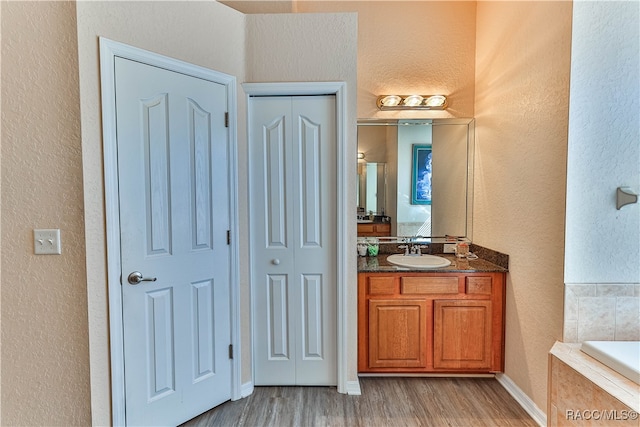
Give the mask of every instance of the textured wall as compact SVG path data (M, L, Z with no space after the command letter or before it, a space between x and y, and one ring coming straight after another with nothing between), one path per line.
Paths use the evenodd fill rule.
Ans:
M255 81L349 80L349 92L355 85L355 64L337 63L335 67L324 67L318 55L337 44L344 44L346 31L349 39L356 40L348 31L355 26L352 18L279 16L273 15L246 25L244 15L214 2L143 2L139 3L119 2L80 2L78 6L78 41L80 57L80 77L82 100L82 129L85 189L87 248L87 265L100 278L106 277L103 192L97 36L102 36L237 76L239 84L246 80ZM101 279L89 284L89 317L91 322L92 408L95 424L109 423L109 376L106 282ZM247 175L245 106L243 91L238 87L239 210L241 258L246 259L248 246L247 224ZM242 382L251 381L249 292L248 283L249 266L244 263L241 267L242 343L243 350ZM336 31L322 43L313 37L330 27ZM351 91L350 120L355 124L355 101ZM341 58L355 57L354 48L347 48ZM355 154L355 125L349 135ZM262 50L257 50L257 43L270 41ZM257 60L270 51L268 62ZM287 60L277 61L287 55Z
M83 152L80 156L74 4L2 2L2 317L2 424L44 424L85 425L90 424L86 306L88 296L91 340L93 423L109 424L108 332L105 279L105 255L97 34L233 74L242 82L245 71L244 20L239 14L213 2L78 3L78 47L80 54ZM546 351L561 334L563 233L571 3L479 2L475 86L478 150L475 237L478 243L510 254L512 262L507 305L507 374L543 409L546 395ZM371 106L376 94L389 91L449 91L453 109L443 115L474 116L474 61L476 25L475 2L421 2L399 5L393 10L361 10L358 22L358 117L372 117L380 114ZM30 231L35 227L61 227L64 252L61 256L33 257ZM309 65L291 68L286 75L274 75L274 69L255 61L247 68L248 80L322 78L312 50ZM386 26L390 17L401 21L400 10L422 25L420 31ZM245 150L244 99L239 97L239 150ZM373 4L369 2L341 2L328 11L348 11ZM242 306L248 306L248 271L242 270ZM239 163L240 194L246 193L246 160ZM85 279L83 226L87 225L87 264L92 280ZM85 224L82 218L82 162L84 166ZM276 29L285 37L298 37L285 27ZM240 222L247 222L246 203L241 205ZM243 343L249 338L246 318L243 322ZM319 2L300 2L299 7L319 6ZM32 284L46 284L46 293ZM319 43L314 38L303 38L308 43ZM243 360L243 382L248 371Z
M248 0L244 1L232 0L228 1L224 0L216 0L219 2L234 8L245 13L258 14L262 13L266 14L273 13L291 13L294 9L294 3L298 0L277 0L273 1L267 0Z
M2 425L87 425L91 424L86 279L84 256L82 164L80 134L78 75L74 2L2 2L2 208L2 373ZM61 228L62 255L34 256L33 251L32 228Z
M345 161L349 164L356 164L357 139L356 128L356 16L352 14L276 14L272 15L247 15L247 82L345 81L347 94L346 151L351 154ZM349 357L349 381L355 381L357 377L357 287L348 286L348 317L349 333L348 342L352 345L346 350ZM357 283L357 269L355 257L346 259L348 283ZM356 168L348 168L346 183L356 183ZM346 199L356 201L355 184L346 188ZM346 254L356 254L356 240L347 242ZM357 236L354 222L347 228L347 235ZM353 207L355 216L355 201Z
M93 422L98 425L108 425L110 420L109 344L106 268L106 249L102 157L98 36L104 36L108 38L236 76L240 84L244 75L244 18L240 13L215 2L163 2L78 2L77 7L78 44L81 94L82 140L85 191L84 195L87 243L87 265L92 277L88 285L88 297L91 351L91 393ZM238 97L238 140L240 156L245 150L245 109L243 96ZM239 165L239 194L246 194L246 164L241 157ZM246 274L241 276L241 303L248 308L248 280ZM246 200L240 199L240 224L247 223ZM244 349L249 341L248 323L243 319L242 329ZM243 365L243 378L251 370ZM240 239L246 243L246 233L242 233ZM246 252L246 244L241 244Z
M616 209L615 194L617 187L628 186L637 195L640 191L640 2L578 2L574 5L569 140L565 282L570 283L640 283L640 203Z
M566 174L572 2L479 2L477 11L476 110L476 163L474 209L474 242L510 255L510 272L507 285L506 320L506 374L544 411L546 407L547 353L555 341L562 338L565 181Z
M358 95L358 118L377 118L474 117L475 20L476 2L454 1L300 1L294 9L298 12L358 12ZM380 112L375 103L378 95L391 93L402 94L446 94L449 98L450 107L446 112Z

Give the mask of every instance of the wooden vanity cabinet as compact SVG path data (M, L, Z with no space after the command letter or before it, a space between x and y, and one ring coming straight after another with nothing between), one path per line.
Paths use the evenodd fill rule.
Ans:
M504 301L505 273L359 273L358 278L358 370L364 373L482 373L499 372L503 370L504 338Z
M357 233L358 237L372 237L391 236L391 223L357 223Z

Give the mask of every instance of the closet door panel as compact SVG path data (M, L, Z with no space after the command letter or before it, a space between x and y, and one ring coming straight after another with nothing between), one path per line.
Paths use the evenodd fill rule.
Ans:
M292 206L290 202L293 177L291 172L292 152L290 145L291 133L291 98L253 98L249 104L250 124L249 133L250 177L250 193L249 197L251 248L251 276L252 284L255 385L295 385L295 340L292 334L292 318L296 314L291 312L292 285L295 281L294 269Z

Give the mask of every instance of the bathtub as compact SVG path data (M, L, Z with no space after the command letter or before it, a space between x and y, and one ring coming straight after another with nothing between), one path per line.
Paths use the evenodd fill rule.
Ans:
M611 342L601 343L572 343L556 342L549 353L549 368L547 402L547 425L552 427L561 426L622 426L639 427L637 416L640 411L640 385L636 383L639 378L630 379L583 351L604 347L605 352L593 352L599 356L610 353L611 349L626 345L638 352L639 343ZM637 373L639 361L637 352L634 361L631 357L630 365ZM577 419L576 414L589 418ZM633 377L631 368L629 375ZM609 422L615 418L615 423Z
M640 385L640 341L584 341L581 346L581 351L594 358L629 379Z

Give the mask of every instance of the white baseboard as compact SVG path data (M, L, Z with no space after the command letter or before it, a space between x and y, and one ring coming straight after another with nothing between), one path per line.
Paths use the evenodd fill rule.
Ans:
M358 380L354 381L348 381L346 384L346 394L351 395L361 395L361 391L360 384ZM254 391L254 385L251 381L241 385L240 398L244 398L250 396Z
M346 386L346 394L351 395L361 395L361 391L360 384L358 380L354 380L356 381L347 381Z
M547 425L547 416L518 386L506 375L502 373L499 373L495 375L496 379L519 404L534 420L539 426L544 427Z
M240 392L241 394L241 398L244 398L250 396L254 391L254 385L252 381L247 382L243 384L242 383Z

